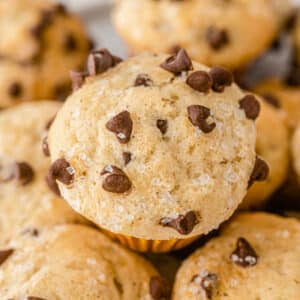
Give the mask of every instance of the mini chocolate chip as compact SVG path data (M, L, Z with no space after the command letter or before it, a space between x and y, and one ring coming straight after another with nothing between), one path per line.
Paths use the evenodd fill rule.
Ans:
M129 152L123 152L123 154L122 154L125 166L131 161L132 154Z
M12 249L9 249L5 250L0 250L0 266L13 254L14 250Z
M47 136L43 139L42 144L42 149L45 156L49 157L50 155L49 147L48 142L48 138Z
M152 276L154 277L151 277L149 286L150 294L151 295L153 300L158 300L169 299L169 298L171 294L171 286L169 282L165 279L161 277L157 276Z
M118 139L120 143L125 144L129 142L131 136L133 125L133 123L129 112L127 111L123 111L115 116L106 123L106 128L110 131L116 134L117 138Z
M217 274L213 273L209 273L204 277L202 278L201 282L201 286L205 292L208 299L212 299L214 291L215 291L218 285L218 278Z
M248 188L252 186L252 184L256 181L264 181L268 178L269 172L269 167L266 162L259 157L257 155L255 163L254 168L250 177L248 185Z
M247 118L253 120L254 120L259 116L260 110L260 104L256 98L252 95L247 95L239 101L240 107L241 110L242 108L245 112Z
M211 48L215 50L218 50L222 48L228 44L229 42L229 37L227 31L223 29L218 28L215 26L210 26L207 30L205 34L205 37Z
M94 76L98 74L100 74L106 71L110 68L115 66L123 60L113 55L106 49L102 49L98 50L92 51L88 58L87 69L88 67L88 72L90 76Z
M72 52L77 50L78 46L78 44L76 38L72 33L69 33L65 36L63 44L64 49L68 52Z
M209 75L211 76L213 83L212 88L215 92L219 92L219 93L223 92L226 86L230 86L233 82L233 74L228 70L222 67L217 67L219 66L211 68Z
M47 122L45 126L45 130L47 130L47 132L50 128L55 119L56 116L53 117Z
M245 238L240 237L237 241L236 248L233 252L230 257L231 261L240 266L244 267L248 267L256 265L258 261L258 256L255 251L250 244Z
M157 127L163 135L167 132L168 126L168 122L167 120L159 119L158 121L157 119L156 125Z
M88 73L86 72L79 72L71 70L70 72L70 76L72 83L72 88L73 92L81 88L81 87L84 83L85 79L88 75Z
M108 165L110 166L107 166L102 170L101 175L105 175L109 174L104 180L102 185L103 189L109 192L114 193L124 193L130 190L132 185L130 180L127 176L120 168L113 166Z
M139 74L136 79L134 85L134 86L138 87L136 86L143 86L147 87L152 85L153 83L152 79L148 76L150 75L144 74Z
M19 82L15 82L13 83L9 86L9 90L8 91L9 95L13 98L18 98L22 96L23 92L23 87L21 83Z
M204 71L196 71L189 75L186 81L186 82L189 86L197 91L201 92L206 93L211 89L212 85L212 80L208 73Z
M187 53L184 49L180 49L177 53L168 58L165 62L160 65L162 68L168 71L177 75L184 71L188 71L193 69L193 67L192 62Z
M274 107L278 109L282 107L281 106L280 102L276 96L270 93L264 93L266 94L262 94L263 100Z
M34 237L38 237L39 236L39 232L38 229L34 228L28 228L30 229L26 229L21 232L22 235L27 234L29 234Z
M211 116L210 109L206 107L199 105L192 105L187 108L188 112L188 116L191 123L205 133L209 133L216 127L216 123L207 123L207 119Z
M20 184L24 186L28 184L33 181L34 175L34 171L30 165L28 163L24 162L16 162L14 166L14 178L16 178Z
M190 211L184 215L179 215L178 217L174 219L167 217L162 218L159 223L160 225L168 227L171 227L178 231L180 234L185 235L191 233L195 226L198 222L196 213L194 211Z
M66 185L69 185L73 183L74 179L74 170L66 159L62 158L61 159L57 159L51 166L49 170L48 174L53 180L57 180L62 183Z

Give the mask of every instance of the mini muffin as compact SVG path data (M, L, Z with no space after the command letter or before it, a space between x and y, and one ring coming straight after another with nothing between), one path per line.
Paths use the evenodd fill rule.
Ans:
M300 87L286 85L286 84L275 79L271 79L262 83L254 89L257 93L262 95L269 103L278 108L282 108L285 113L286 121L288 127L292 130L294 130L300 120L300 107L299 103L300 95Z
M179 47L185 47L193 59L211 66L220 65L232 68L238 68L248 63L266 50L275 38L279 30L283 18L290 6L287 1L279 0L274 1L268 0L258 0L246 1L242 0L230 1L193 0L187 1L122 0L116 2L113 18L116 29L124 39L133 53L148 50L159 53L164 52L172 52Z
M257 129L257 135L256 148L257 154L263 158L267 163L270 170L268 178L263 182L256 182L249 190L246 197L239 208L245 209L250 208L261 208L272 194L281 186L287 177L289 162L289 137L288 130L283 117L281 110L272 106L269 104L261 101L261 111L256 123Z
M166 299L169 290L165 282L148 262L137 255L125 249L113 242L96 230L82 225L62 225L41 232L38 236L24 235L17 238L0 250L1 275L0 280L0 293L2 299L27 300L43 299L56 300L82 300L87 299L92 300L105 299L116 300L120 299L129 300L137 299L154 300Z
M299 266L300 256L300 222L292 218L286 218L264 213L256 213L252 214L242 214L234 218L224 229L220 236L211 240L202 248L198 250L184 262L177 274L172 300L205 300L209 299L218 300L224 299L237 300L245 299L250 300L262 299L267 300L300 299L300 270Z
M297 129L295 132L292 142L292 147L293 161L293 165L299 180L298 180L300 184L300 127L299 125Z
M62 5L53 3L50 1L20 0L0 1L0 16L1 20L0 29L0 54L1 58L0 65L0 107L6 107L14 105L19 102L34 99L63 99L69 93L70 89L69 70L80 68L83 64L88 53L91 44L80 21L74 16L68 13Z
M83 218L78 215L69 207L67 203L50 190L45 180L46 174L50 164L50 159L43 154L42 143L44 139L44 152L48 154L45 139L50 120L54 117L61 105L56 102L39 101L39 102L25 103L15 107L6 110L0 113L0 244L21 232L30 232L33 234L37 234L37 227L48 226L64 223L83 222Z
M232 74L224 68L216 67L211 69L191 61L185 50L181 49L176 55L170 57L145 53L118 64L119 59L103 49L90 54L88 61L88 76L84 84L69 97L53 123L49 135L49 143L52 162L48 180L58 184L62 195L76 211L113 234L117 234L120 240L136 250L166 251L180 247L201 235L209 232L231 216L246 194L247 188L254 180L266 178L266 164L255 156L255 120L259 113L259 103L254 96L243 93L232 81ZM85 73L74 77L74 87L82 85Z

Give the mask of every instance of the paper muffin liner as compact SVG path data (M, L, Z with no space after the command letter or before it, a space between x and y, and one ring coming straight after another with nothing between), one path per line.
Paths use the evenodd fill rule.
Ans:
M190 237L192 238L181 239L159 240L150 240L138 238L133 237L115 233L105 230L103 231L114 239L118 241L123 245L132 250L140 252L144 252L161 253L168 252L181 249L187 246L200 237L201 236Z

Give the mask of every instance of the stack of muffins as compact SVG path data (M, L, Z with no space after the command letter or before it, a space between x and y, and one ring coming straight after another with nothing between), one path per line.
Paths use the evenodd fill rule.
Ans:
M61 5L42 0L11 0L0 2L0 58L0 96L0 195L0 298L6 300L167 300L224 300L300 300L300 223L295 210L300 207L300 111L297 96L300 92L300 17L286 0L188 0L182 1L160 0L116 0L113 16L115 26L128 45L133 56L125 61L105 49L91 50L91 43L80 21ZM278 49L278 37L283 35L289 40L293 50L287 70L282 76L253 83L247 81L255 62ZM62 98L66 102L50 101Z

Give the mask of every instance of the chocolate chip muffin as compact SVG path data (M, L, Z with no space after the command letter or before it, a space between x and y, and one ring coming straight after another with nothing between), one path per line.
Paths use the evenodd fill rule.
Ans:
M123 0L116 2L113 18L115 26L133 53L148 50L159 53L164 52L172 52L181 47L186 48L193 59L208 65L220 65L232 68L237 68L246 64L266 50L274 39L280 28L283 19L290 7L289 1L279 0L254 0L250 1L238 0L233 1L217 0L189 0L183 1L161 0Z
M57 102L41 101L37 102L25 103L15 107L5 110L0 113L0 246L4 242L20 232L29 232L36 235L40 227L45 227L63 223L84 222L83 218L76 214L67 204L54 193L50 189L46 183L45 179L50 163L49 157L44 155L49 155L46 136L50 125L50 121L54 117L61 105Z
M256 123L257 130L256 153L266 161L270 170L268 178L263 182L256 182L249 190L246 197L240 207L243 209L254 208L261 208L270 197L283 183L287 177L289 162L289 135L283 114L281 109L276 106L269 105L270 98L260 102L261 106L261 111Z
M14 105L19 102L34 99L63 99L69 93L70 89L69 70L80 68L83 64L88 53L91 44L80 21L77 17L67 12L62 5L53 3L50 1L20 0L0 1L0 16L1 20L0 29L0 99L0 107L6 107Z
M130 300L136 299L155 300L167 299L170 290L165 280L161 278L153 267L144 259L113 242L98 231L94 229L80 225L62 225L42 232L37 236L23 235L12 241L3 248L0 248L0 266L1 270L0 287L1 299L28 300L35 300L39 299L52 300L65 299L63 300L86 299L92 300L101 299L108 299L115 300L119 299Z
M226 299L235 300L245 299L250 300L261 300L300 299L300 270L299 266L300 256L300 221L292 218L286 218L264 213L255 214L242 214L234 218L224 229L220 236L211 240L185 261L178 272L173 293L173 300L201 300L211 299L216 300Z
M269 102L272 105L277 108L282 108L285 114L286 122L289 128L293 131L297 125L300 119L300 105L299 107L300 90L299 86L292 86L280 81L276 79L272 79L264 82L259 85L255 88L255 91L263 96L265 100Z
M58 114L50 130L49 141L52 163L48 177L51 182L58 185L63 196L74 209L103 228L117 235L121 241L138 250L166 251L179 247L200 235L209 232L230 217L242 200L253 181L263 179L265 175L264 161L255 158L255 120L259 114L260 106L254 96L243 93L234 83L231 72L221 67L209 68L191 61L186 51L182 49L174 56L142 54L123 62L104 49L91 53L88 60L88 74L83 85L70 96ZM78 88L83 82L86 73L74 75L74 87Z

